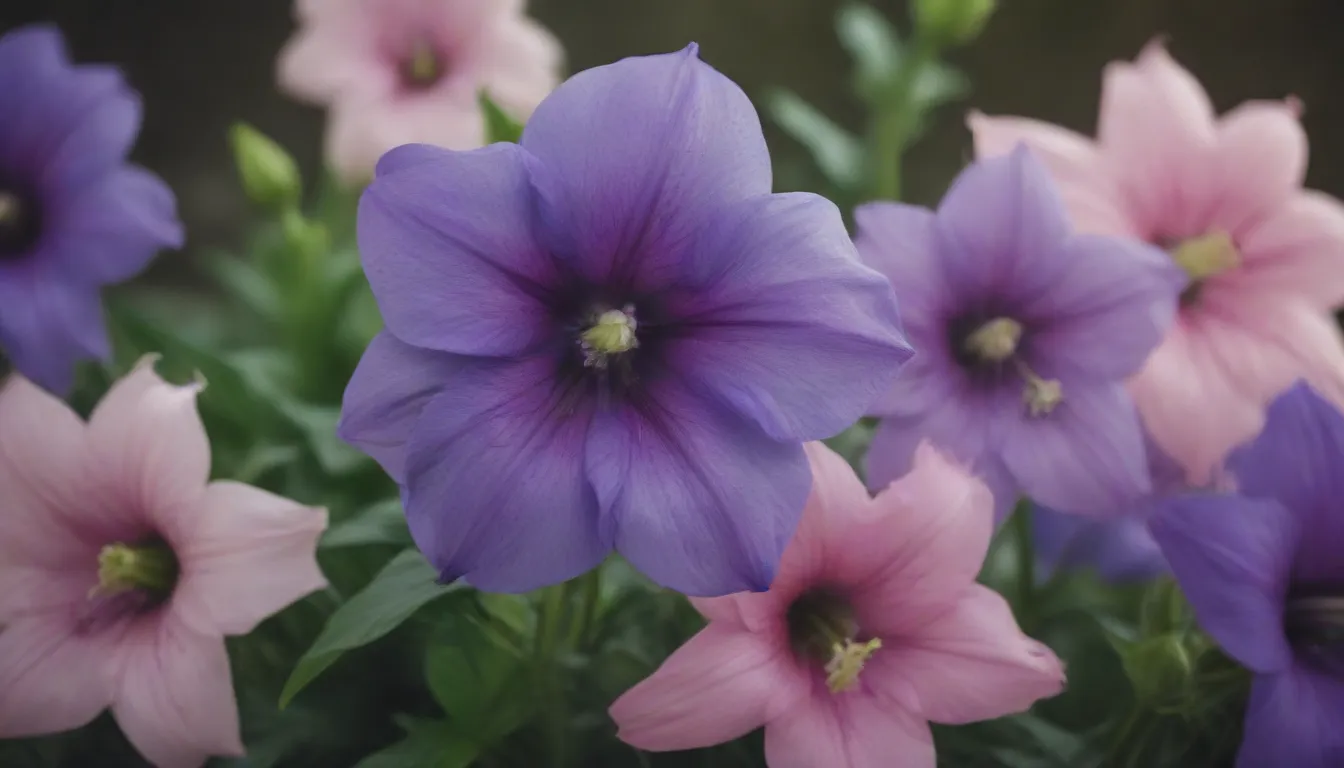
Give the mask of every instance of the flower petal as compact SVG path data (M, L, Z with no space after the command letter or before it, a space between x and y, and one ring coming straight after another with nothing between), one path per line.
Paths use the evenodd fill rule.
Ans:
M1309 300L1320 310L1330 310L1344 302L1344 206L1331 196L1308 190L1293 195L1271 215L1237 237L1244 261L1240 269L1228 275L1240 285L1265 291L1279 291Z
M857 229L854 242L863 262L888 278L899 301L901 319L905 324L917 326L922 330L930 330L940 323L942 311L949 289L944 280L934 213L922 207L886 202L875 202L859 206L854 213Z
M104 284L122 282L139 273L162 248L182 246L184 235L182 225L177 219L175 199L171 190L162 180L141 168L123 167L86 188L65 207L56 212L60 219L51 226L51 251L59 260L62 268L71 279Z
M133 627L119 650L119 684L112 707L113 716L132 745L153 764L162 768L196 768L211 756L242 757L244 750L240 737L239 721L226 650L222 638L198 635L177 622L144 621Z
M960 295L959 307L990 297L1003 298L1004 293L1033 298L1045 287L1053 284L1057 275L1069 264L1064 258L1047 259L1046 254L1056 254L1071 231L1057 191L1044 169L1027 148L1020 147L1008 156L981 160L963 171L948 190L937 211L937 225L946 287Z
M107 359L111 352L102 315L102 307L97 288L54 273L50 266L39 261L23 261L8 265L0 264L0 347L18 371L49 391L65 394L73 384L74 364L81 359Z
M1186 276L1164 252L1136 241L1098 236L1081 236L1071 239L1064 248L1070 266L1055 285L1026 303L1026 313L1044 320L1031 328L1029 356L1041 375L1097 381L1113 381L1134 375L1173 325L1176 315L1179 296L1188 283Z
M720 206L771 192L770 159L756 111L741 88L700 60L694 43L679 53L631 58L581 72L564 83L542 102L526 125L521 144L543 162L547 172L539 185L539 212L551 251L591 281L639 289L675 277L695 236Z
M1217 192L1210 196L1219 202L1212 219L1231 234L1239 235L1285 203L1299 190L1306 176L1308 150L1307 137L1298 119L1297 107L1287 102L1248 101L1223 116L1217 127L1217 148L1214 154L1212 183Z
M1298 545L1294 567L1295 579L1308 583L1326 583L1344 580L1344 559L1339 556L1344 543L1344 515L1339 514L1338 502L1344 493L1344 415L1305 384L1298 384L1273 402L1268 409L1265 427L1257 438L1228 457L1228 468L1235 476L1239 493L1250 497L1276 499L1296 516L1304 534Z
M833 697L823 691L809 698L766 726L765 755L769 768L890 768L934 768L936 761L933 740L927 723L919 717L872 696L856 691Z
M1119 190L1090 138L1051 124L1026 118L989 116L972 110L966 122L972 133L977 158L997 157L1010 154L1020 144L1025 144L1042 163L1057 186L1061 198L1074 226L1081 231L1096 234L1123 236L1130 234L1131 226L1119 204Z
M465 361L448 387L425 406L407 447L405 512L415 541L447 582L460 577L483 591L523 592L570 579L596 566L610 550L609 539L598 538L598 503L584 476L584 442L592 417L591 406L556 381L553 361L537 359L514 362L480 359Z
M852 597L861 627L881 636L903 635L952 607L959 594L974 581L981 569L994 528L994 500L985 485L927 444L917 450L912 471L880 492L872 503L873 517L863 525L851 525L844 538L843 554L833 554L831 568L842 573L844 583L853 585L856 592Z
M1034 540L1039 573L1046 577L1056 569L1093 569L1107 582L1120 583L1143 581L1168 572L1166 561L1148 529L1146 520L1142 515L1130 513L1102 519L1061 512L1037 505L1033 511Z
M393 479L400 483L405 483L406 444L426 405L447 386L453 383L455 374L464 364L464 357L422 349L402 342L383 330L371 342L361 358L348 384L343 398L341 418L337 428L340 437L375 459Z
M9 623L0 632L0 739L47 734L79 728L91 721L110 703L112 696L111 656L114 649L113 635L108 633L74 634L70 617L62 612L49 612Z
M710 746L735 739L766 723L810 692L810 680L795 667L786 650L751 632L712 624L694 636L667 658L653 674L618 698L609 710L621 740L637 748L652 751L682 750Z
M762 197L734 206L707 227L690 269L699 288L673 310L684 333L670 343L667 354L674 369L691 372L694 382L758 424L778 440L810 440L831 437L857 420L889 386L900 365L913 354L901 331L891 286L883 276L861 265L835 206L824 198L802 193Z
M391 334L414 346L462 354L503 355L517 354L549 338L550 317L540 300L556 278L555 264L531 235L529 156L516 145L500 144L469 152L454 152L414 146L392 150L380 164L377 177L361 198L358 224L359 244L365 271ZM413 154L414 162L403 162L400 153Z
M1098 515L1121 509L1151 492L1152 487L1140 422L1133 404L1121 385L1072 384L1066 379L1063 384L1064 400L1048 414L1034 417L1020 407L1016 418L1012 420L1002 446L1001 458L1026 495L1045 505L1072 513Z
M1062 693L1066 677L1061 662L1049 648L1022 633L1004 597L979 584L969 586L949 611L898 638L884 637L884 643L862 672L866 683L879 693L910 704L913 711L935 723L958 724L987 720L1024 711L1038 700Z
M601 508L600 536L653 581L691 596L718 596L746 590L763 591L772 583L782 552L796 528L812 482L802 445L775 441L750 422L672 378L645 382L641 399L631 403L613 403L597 410L587 442L585 468Z
M256 488L230 481L219 481L208 486L198 518L187 539L176 551L183 572L173 598L173 611L202 634L245 635L261 621L309 593L327 586L316 560L317 540L326 527L326 510L306 507Z
M1291 766L1295 768L1334 768L1344 763L1344 680L1297 665L1284 672L1257 677L1253 682L1246 713L1244 734L1237 760L1237 768L1261 768L1265 766Z
M1300 536L1296 519L1277 501L1227 496L1196 495L1156 502L1149 527L1166 557L1201 626L1234 658L1256 672L1279 671L1291 663L1292 653L1285 638L1282 619L1294 549Z
M176 386L162 380L153 369L154 357L146 357L133 371L114 385L94 409L88 424L90 479L99 490L108 519L104 541L134 541L138 537L157 532L176 546L191 524L210 472L210 446L195 404L200 385Z

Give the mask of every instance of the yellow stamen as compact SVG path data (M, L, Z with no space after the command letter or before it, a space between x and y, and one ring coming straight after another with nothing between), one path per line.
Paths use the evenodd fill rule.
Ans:
M1064 395L1061 382L1054 379L1046 379L1038 375L1028 366L1020 361L1015 361L1017 370L1024 380L1023 401L1027 407L1030 415L1036 417L1047 415L1064 400Z
M22 202L17 195L6 191L0 190L0 226L19 222L23 213L23 207Z
M1010 318L1000 317L986 323L968 336L965 342L966 350L989 362L1002 362L1010 358L1015 354L1023 332L1022 324Z
M406 66L406 74L413 82L423 84L431 84L438 80L441 73L438 58L433 47L427 42L419 39L412 47L411 55Z
M1204 280L1235 268L1241 264L1241 256L1231 236L1224 232L1214 232L1182 241L1171 252L1172 260L1185 271L1193 282Z
M637 326L632 307L627 307L623 310L609 310L602 313L596 320L594 324L581 334L581 344L585 354L585 363L591 366L604 367L607 356L626 352L639 346L636 334Z
M115 543L102 548L98 556L98 585L91 590L90 597L112 595L135 590L145 590L163 592L170 591L176 581L178 566L172 552L166 546L158 545L132 546L121 543Z
M880 638L874 638L861 645L850 639L834 644L832 657L825 667L828 689L834 694L850 689L857 681L867 660L872 656L874 652L882 647Z

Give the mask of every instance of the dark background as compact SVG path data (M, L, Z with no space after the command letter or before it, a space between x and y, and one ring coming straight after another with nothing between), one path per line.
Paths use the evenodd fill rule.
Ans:
M1173 53L1205 83L1220 111L1248 98L1298 95L1306 104L1305 123L1313 144L1309 184L1344 197L1344 47L1344 0L1004 0L980 42L952 56L971 76L975 91L967 101L943 109L933 130L911 155L907 172L909 198L932 202L969 153L969 138L960 117L972 105L989 112L1030 115L1089 131L1094 125L1101 68L1109 59L1132 58L1153 35L1166 34ZM145 98L146 118L135 158L164 176L177 192L191 247L238 244L247 209L233 173L224 133L233 120L247 120L287 145L310 175L321 163L322 113L287 100L274 87L274 60L293 29L292 4L284 0L0 0L0 30L37 20L56 21L65 31L76 60L118 62ZM792 88L843 124L858 129L863 117L848 88L848 60L832 33L837 0L531 0L532 13L557 34L567 49L570 72L630 55L678 49L693 39L701 44L703 57L758 96L772 84ZM183 261L167 255L153 272L160 280L188 277ZM802 151L767 122L768 138L777 157ZM873 4L907 30L904 1L873 0Z

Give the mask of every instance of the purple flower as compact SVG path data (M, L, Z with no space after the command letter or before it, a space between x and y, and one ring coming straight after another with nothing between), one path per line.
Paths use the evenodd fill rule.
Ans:
M1336 768L1344 763L1344 510L1344 416L1303 383L1272 402L1260 437L1232 453L1227 465L1238 486L1238 495L1190 495L1156 503L1150 526L1202 627L1233 657L1254 673L1238 767L1291 766L1295 768Z
M902 303L902 317L918 353L873 411L884 418L868 454L868 478L878 488L909 472L915 447L925 438L974 468L994 491L1000 515L1010 509L1021 491L1047 507L1082 512L1115 508L1150 491L1141 427L1122 381L1138 370L1173 319L1185 277L1161 251L1136 241L1071 233L1059 197L1039 163L1022 147L1009 156L977 162L961 174L936 211L890 203L873 203L857 209L858 247L866 262L889 275Z
M125 162L142 118L140 102L115 69L103 66L74 66L68 61L60 34L52 27L31 25L0 37L0 350L24 376L55 392L65 392L71 383L74 363L81 358L105 358L111 353L101 312L100 290L103 285L125 281L142 270L160 248L180 246L183 237L171 191L158 178Z
M770 162L757 115L742 90L699 59L694 44L680 53L629 59L578 74L543 101L520 142L461 153L412 144L387 153L361 203L358 226L363 263L388 327L368 348L346 392L340 434L378 460L402 486L412 535L446 580L461 577L486 590L523 591L576 576L599 563L613 548L654 580L691 596L767 589L810 490L810 471L801 443L838 433L863 413L909 355L887 281L861 264L833 204L810 194L771 194Z

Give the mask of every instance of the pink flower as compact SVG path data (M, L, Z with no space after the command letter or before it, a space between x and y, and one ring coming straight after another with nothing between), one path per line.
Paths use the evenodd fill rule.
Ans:
M1028 708L1035 700L1060 693L1065 679L1060 661L1045 646L1021 634L1004 599L974 582L988 548L993 526L992 500L986 487L926 445L917 450L912 471L871 500L848 464L827 448L816 442L807 446L815 483L800 524L769 591L692 600L710 624L668 658L655 673L622 696L610 709L621 739L638 748L657 751L695 748L731 740L765 724L765 758L771 768L883 768L935 765L934 747L927 722L962 723L1001 716Z
M199 766L211 755L242 755L243 747L223 636L247 634L265 617L326 584L315 562L316 540L326 525L325 510L308 508L248 486L226 481L208 482L211 450L195 408L196 387L169 386L145 362L108 392L86 425L66 406L16 374L0 390L0 738L45 734L81 727L109 706L125 735L146 758L160 768Z
M300 30L280 55L278 75L282 88L297 98L330 107L326 152L330 164L348 182L367 181L380 155L395 146L412 143L428 143L459 150L477 148L486 142L478 95L483 88L510 115L522 121L558 83L562 52L556 38L523 14L523 0L296 0Z
M1084 231L1136 237L1165 247L1192 278L1176 324L1129 386L1146 426L1157 444L1182 465L1192 485L1206 485L1227 451L1259 432L1267 403L1301 377L1337 403L1344 404L1344 346L1329 310L1344 300L1344 206L1323 194L1301 189L1307 162L1307 141L1298 121L1298 102L1248 101L1219 119L1198 82L1155 41L1132 63L1111 63L1105 72L1097 140L1032 119L970 115L978 156L1004 155L1021 141L1035 150L1059 185L1074 223Z

